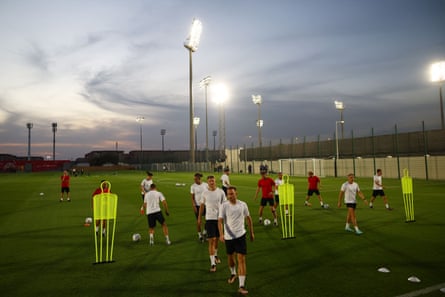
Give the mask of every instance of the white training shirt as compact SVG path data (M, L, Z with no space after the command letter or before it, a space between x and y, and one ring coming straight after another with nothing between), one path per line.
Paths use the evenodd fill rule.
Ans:
M226 187L230 186L230 180L228 175L224 173L221 177L222 186Z
M281 186L284 182L283 179L276 178L275 181L275 195L279 195L279 191L278 188L280 184Z
M202 198L202 193L207 190L208 190L208 185L206 182L202 182L199 185L195 183L192 184L190 188L190 194L194 194L194 201L196 206L200 206Z
M341 191L344 192L344 203L356 203L356 195L358 191L360 191L359 185L355 182L352 183L346 182L341 186Z
M150 191L150 187L152 183L153 185L153 180L147 180L146 178L144 179L143 179L140 185L145 189L145 193L146 192Z
M376 175L374 177L373 190L382 190L383 188L384 187L378 185L382 185L382 176Z
M201 200L201 204L204 204L206 208L206 214L205 216L206 220L218 220L218 214L220 205L225 201L226 201L226 197L224 192L221 188L217 188L214 190L207 190L202 193Z
M246 233L245 222L245 217L250 216L247 204L243 201L237 200L235 204L229 203L231 202L227 200L220 206L219 217L223 219L224 223L224 240L232 240L238 238L242 236Z
M152 191L147 192L144 197L144 203L146 203L146 213L147 215L161 211L160 205L160 201L161 202L165 200L165 198L161 192L154 190L150 190Z

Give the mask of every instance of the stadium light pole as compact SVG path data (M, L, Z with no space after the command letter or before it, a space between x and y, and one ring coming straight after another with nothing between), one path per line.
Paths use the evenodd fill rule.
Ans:
M198 117L194 117L193 122L195 130L195 150L198 151L198 145L197 134L197 130L199 126L200 122L200 118Z
M337 177L338 176L337 171L337 164L339 157L339 153L338 136L338 124L344 125L344 121L342 120L340 121L336 121L335 133L336 145L336 154L334 167L335 171L335 177Z
M213 142L213 150L215 153L216 149L216 142L217 130L213 130L212 135L214 139Z
M226 141L226 137L225 116L225 112L224 105L228 98L228 89L225 84L220 83L213 86L212 89L212 95L213 99L219 106L219 152L220 160L224 156L225 158Z
M55 161L55 137L57 129L57 123L55 122L53 123L52 124L53 140L53 161Z
M263 124L263 122L261 119L261 112L262 96L260 95L251 95L253 103L257 105L258 107L258 118L256 124L256 125L258 128L258 138L260 153L260 159L262 159L262 137L261 132Z
M445 61L440 61L442 62L438 62L431 65L431 81L434 82L438 82L439 84L439 96L440 104L441 124L441 129L445 129L443 103L442 86L445 81Z
M33 127L33 123L27 123L26 126L28 129L28 155L27 159L30 160L31 160L31 130Z
M166 129L161 129L160 132L161 137L162 141L162 151L164 151L164 137L166 134Z
M212 80L210 76L208 76L203 79L202 79L200 83L201 87L204 87L205 91L205 129L206 139L205 158L206 162L210 161L209 160L208 149L208 104L208 87Z
M143 150L142 133L142 122L144 121L144 117L142 116L138 116L137 115L136 120L139 124L140 128L140 155L139 159L140 163L140 167L142 168L142 156Z
M334 101L335 107L336 109L340 111L340 121L343 121L343 123L341 123L341 139L343 139L344 135L344 124L343 126L344 121L343 117L344 105L342 101L338 101L336 100Z
M193 123L194 113L193 102L192 79L193 75L192 68L192 53L196 51L198 47L202 30L202 23L197 19L193 19L192 24L189 35L184 43L184 47L189 51L189 122L190 140L189 138L190 144L190 162L194 164L195 162L194 137L194 128Z

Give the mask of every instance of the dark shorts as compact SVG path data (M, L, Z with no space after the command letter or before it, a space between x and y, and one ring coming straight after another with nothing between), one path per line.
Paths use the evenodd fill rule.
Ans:
M312 196L315 192L316 195L320 195L320 193L318 189L309 189L307 193L308 196Z
M165 220L162 214L162 212L158 212L154 213L147 215L148 223L149 228L154 228L156 225L156 221L158 221L161 225L164 224Z
M346 203L346 207L349 208L356 209L356 203Z
M226 251L228 255L231 255L235 253L246 255L247 253L246 233L244 235L238 238L231 240L225 240Z
M216 220L207 220L205 224L205 229L207 233L207 238L213 238L217 237L218 238L220 236L218 228L218 221Z
M275 205L274 204L274 199L272 198L262 198L260 204L262 206L266 206L268 204L271 206Z
M381 196L381 197L385 196L385 194L383 190L373 190L372 195L374 197Z
M195 205L196 210L195 215L196 219L198 219L199 214L200 206ZM206 211L204 210L206 210L204 206L204 208L202 216L205 216Z
M62 187L61 189L61 193L65 193L63 192L69 193L70 192L70 188L68 187Z
M228 188L224 186L222 186L222 190L223 190L226 196L227 196L227 190Z
M279 195L275 195L275 201L278 205L279 203Z

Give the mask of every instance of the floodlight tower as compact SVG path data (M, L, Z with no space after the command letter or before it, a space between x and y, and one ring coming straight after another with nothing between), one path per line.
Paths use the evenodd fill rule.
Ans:
M26 126L28 129L28 155L27 159L30 160L31 160L31 130L33 127L33 123L27 123Z
M190 162L194 164L195 162L194 136L194 129L193 120L194 116L193 99L192 82L193 78L192 65L192 53L196 51L198 48L202 31L202 23L197 19L193 19L192 24L189 35L184 43L184 47L189 51L189 122L190 140L189 138L190 144Z
M258 139L260 151L260 159L262 159L262 138L261 131L263 124L263 120L261 120L261 112L262 96L260 95L251 95L253 103L257 105L258 107L258 118L256 124L256 125L258 128Z
M336 149L336 154L334 166L335 172L335 177L337 177L337 164L339 157L339 153L338 136L338 124L344 125L344 121L340 120L342 121L336 121L335 131Z
M142 131L142 122L144 121L144 117L142 116L138 116L137 115L136 120L139 124L140 128L140 154L139 158L141 169L142 167L142 156L143 152Z
M219 106L219 155L221 160L225 156L226 142L226 135L225 116L225 112L224 105L228 98L228 90L225 84L220 83L216 85L212 88L213 92L213 99Z
M208 99L208 87L212 80L210 76L208 76L201 80L200 85L205 88L205 122L206 128L205 126L206 140L206 144L205 159L207 163L209 161L208 150L208 103L207 105Z
M164 151L164 137L166 134L166 129L161 129L160 132L161 137L162 141L162 151Z
M445 61L443 61L432 64L431 69L431 81L434 82L438 82L439 84L439 96L440 104L441 124L441 129L445 129L444 119L443 100L442 90L442 86L445 81Z
M216 149L216 142L217 130L213 130L212 135L214 139L213 142L213 150L215 153Z
M336 109L340 111L340 122L342 122L341 125L341 139L343 139L344 135L344 121L343 117L344 105L342 101L338 101L336 100L334 101L335 107Z
M53 123L52 124L53 140L53 162L55 159L55 137L57 129L57 123L55 122Z
M198 117L194 117L193 120L193 122L195 130L195 150L198 151L198 147L197 132L198 126L199 128L200 118Z

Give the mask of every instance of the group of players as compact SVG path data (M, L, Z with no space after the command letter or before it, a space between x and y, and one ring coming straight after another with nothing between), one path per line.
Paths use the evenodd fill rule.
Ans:
M239 285L238 292L243 295L247 295L249 291L245 288L246 274L247 234L246 225L247 225L251 241L255 239L252 220L247 204L237 198L237 188L231 185L229 176L230 172L227 167L221 177L221 189L217 185L216 178L212 175L207 176L206 182L202 181L203 174L195 172L194 181L190 188L192 206L196 219L196 225L199 242L203 242L207 240L210 263L210 272L216 272L217 264L221 263L218 253L218 243L222 241L225 245L230 273L227 283L232 284L238 277ZM167 246L171 244L167 225L160 207L162 203L166 215L169 216L168 204L163 194L157 190L156 186L153 182L153 175L150 171L142 181L140 186L143 203L141 207L141 213L147 216L149 229L150 245L154 245L154 230L157 221L161 225ZM283 175L280 171L275 180L268 176L267 168L261 167L260 171L261 177L258 181L254 199L261 193L261 199L259 211L259 224L263 222L263 213L264 207L269 206L274 219L274 226L278 226L276 210L279 203L278 187L283 183ZM363 233L358 227L355 212L357 202L356 198L357 194L367 205L368 203L356 182L353 174L348 174L348 180L342 184L338 198L338 207L342 207L342 199L348 209L345 230L359 235ZM318 197L321 207L325 207L320 191L321 181L313 172L308 171L308 188L304 206L312 206L309 200L314 194ZM373 180L373 192L368 206L373 209L373 203L377 196L382 196L386 209L392 210L383 189L382 178L382 170L378 169ZM202 228L203 218L205 218L205 229Z

